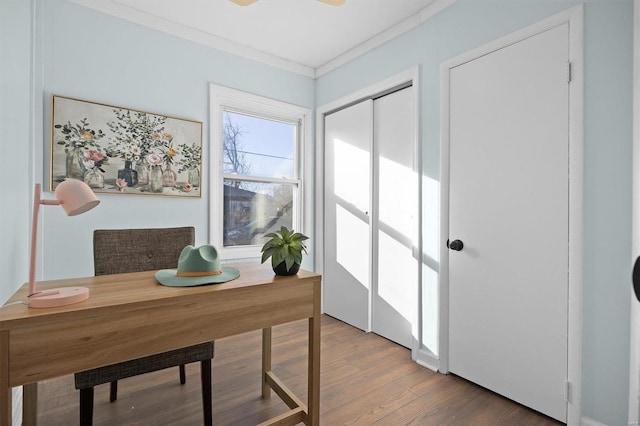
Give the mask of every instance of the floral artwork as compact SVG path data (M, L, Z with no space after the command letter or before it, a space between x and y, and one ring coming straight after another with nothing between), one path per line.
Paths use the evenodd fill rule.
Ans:
M52 94L50 188L53 192L58 184L66 179L84 180L96 193L154 195L189 197L201 197L202 145L202 123L194 121L59 96Z

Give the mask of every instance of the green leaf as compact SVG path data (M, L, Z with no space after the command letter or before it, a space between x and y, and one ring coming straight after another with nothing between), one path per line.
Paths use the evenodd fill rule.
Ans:
M293 258L292 257L288 257L285 259L285 263L287 271L291 269L291 268L295 262Z
M279 252L275 252L272 257L272 265L274 268L278 265L284 261L284 260L280 253Z
M269 233L263 236L265 237L262 238L275 238L280 239L280 237L275 233Z
M276 249L270 248L268 249L263 251L261 263L264 263L268 258L272 256L275 250Z
M264 251L268 249L279 247L281 245L280 242L273 240L271 240L269 241L263 245L262 251Z
M288 230L289 229L285 226L282 226L281 229L282 239L285 240L285 241L290 239L292 232Z

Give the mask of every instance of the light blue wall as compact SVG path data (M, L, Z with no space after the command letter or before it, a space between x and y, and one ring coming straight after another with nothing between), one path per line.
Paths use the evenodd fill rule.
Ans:
M631 241L632 179L632 81L633 65L631 40L633 12L632 4L608 3L600 2L588 5L586 12L585 141L585 233L583 374L585 382L583 388L584 413L609 425L626 424L624 413L628 411L630 309Z
M30 52L32 27L31 22L31 5L29 1L19 0L0 0L0 84L0 145L4 154L0 171L1 192L3 205L0 209L0 270L3 276L0 286L0 302L5 301L28 277L29 236L30 218L29 212L32 195L32 178L33 168L30 160L33 152L33 133L30 120L31 104L30 86L31 72L31 57Z
M585 3L585 210L583 380L583 415L608 425L627 424L629 354L631 236L632 78L633 1L592 0ZM421 109L420 120L423 155L423 174L428 178L439 179L439 66L443 61L578 4L570 0L543 1L539 0L460 0L452 6L415 29L319 78L316 84L316 106L320 106L416 65L420 65ZM424 212L433 211L432 206L423 204ZM423 220L427 224L435 218L424 215ZM439 237L422 233L425 240Z
M209 154L209 82L310 108L314 105L314 83L313 79L239 57L94 11L64 0L37 0L43 16L42 49L43 89L38 98L43 104L44 116L36 119L44 122L42 147L38 147L44 164L48 164L49 136L49 110L50 94L56 94L202 121L205 165ZM208 209L222 206L209 206L208 193L209 174L205 167L203 178L203 199L189 199L133 196L101 195L101 205L86 214L72 218L66 217L61 209L42 208L43 224L43 279L89 275L93 273L91 248L92 230L98 228L175 226L192 225L196 227L196 244L208 243ZM36 177L43 181L48 181L46 171Z

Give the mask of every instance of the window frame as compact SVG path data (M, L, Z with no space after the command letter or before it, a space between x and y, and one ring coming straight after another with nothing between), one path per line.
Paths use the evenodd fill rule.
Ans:
M210 83L210 159L209 240L218 250L221 259L228 260L259 258L262 245L223 246L224 179L234 179L251 182L298 184L298 189L294 191L294 202L293 229L309 236L312 229L312 197L311 184L313 177L313 167L312 160L308 154L312 152L311 145L311 109L221 86ZM226 111L289 123L298 123L298 138L294 156L294 179L256 177L248 175L224 174L223 135L223 114Z

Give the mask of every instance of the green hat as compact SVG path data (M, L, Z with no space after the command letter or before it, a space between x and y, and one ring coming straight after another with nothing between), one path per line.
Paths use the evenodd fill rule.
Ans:
M155 275L156 280L162 285L179 287L188 286L194 286L219 283L230 281L236 278L240 275L238 269L230 267L221 267L221 263L216 248L211 245L204 245L197 248L188 244L182 251L179 257L177 269L166 269L157 271Z

